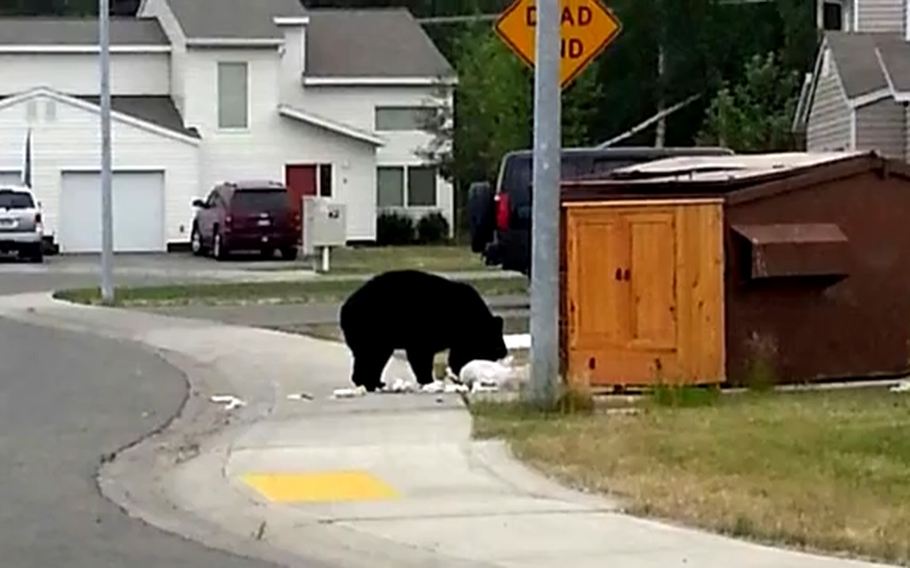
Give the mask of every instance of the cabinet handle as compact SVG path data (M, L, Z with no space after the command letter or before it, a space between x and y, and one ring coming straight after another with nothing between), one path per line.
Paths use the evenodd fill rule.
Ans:
M615 274L615 278L617 281L621 281L623 277L623 273L621 268L617 268Z
M627 269L624 271L623 278L626 281L630 280L630 271L631 270Z

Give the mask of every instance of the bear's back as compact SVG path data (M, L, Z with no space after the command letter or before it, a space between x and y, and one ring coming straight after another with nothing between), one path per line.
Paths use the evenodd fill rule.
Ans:
M437 325L448 325L485 316L489 310L480 295L470 285L418 270L394 270L377 275L368 281L352 294L342 306L342 320L346 312L358 314L358 319L365 318L383 320L389 324L414 325L420 326L430 323Z

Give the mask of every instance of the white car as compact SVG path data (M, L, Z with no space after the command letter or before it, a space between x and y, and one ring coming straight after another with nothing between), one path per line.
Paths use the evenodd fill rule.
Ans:
M31 189L24 186L18 186L0 185L0 252L16 252L19 257L37 263L43 262L43 230L42 213Z

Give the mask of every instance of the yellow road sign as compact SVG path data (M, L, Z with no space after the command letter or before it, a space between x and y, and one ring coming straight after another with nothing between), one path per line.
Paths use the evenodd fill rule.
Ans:
M619 34L621 30L621 24L617 17L599 0L560 0L561 12L561 51L560 82L563 89L571 83ZM507 45L529 66L534 67L535 53L536 0L515 0L501 15L496 22L494 29Z

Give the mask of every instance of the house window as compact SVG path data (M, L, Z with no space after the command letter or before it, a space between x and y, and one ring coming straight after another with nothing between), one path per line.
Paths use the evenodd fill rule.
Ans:
M436 168L422 166L420 167L409 167L407 171L407 202L408 206L421 207L432 207L436 205Z
M56 119L56 102L49 99L45 101L45 120L48 122L54 122Z
M382 166L377 169L377 204L379 208L400 207L436 207L437 176L435 167L426 166Z
M432 119L435 115L435 110L428 107L376 107L375 112L375 129L378 131L414 131L425 130Z
M404 205L405 171L403 167L379 167L377 170L377 205L380 207L400 207Z
M217 70L218 92L218 125L220 129L248 129L248 66L246 62L219 62Z
M35 99L27 100L26 107L26 113L27 120L30 124L35 121L37 117L37 102Z
M822 7L821 20L820 25L824 30L843 31L854 31L854 4L853 0L825 0Z
M318 167L318 196L325 197L331 198L333 194L333 171L332 164L320 164Z

